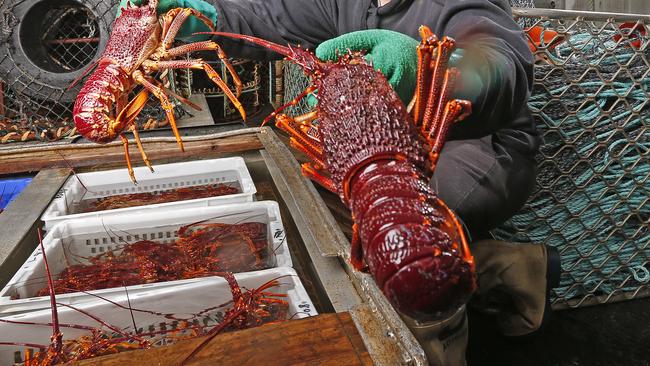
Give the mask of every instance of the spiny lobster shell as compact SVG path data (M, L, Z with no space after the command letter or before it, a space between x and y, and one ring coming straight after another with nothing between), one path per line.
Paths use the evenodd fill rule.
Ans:
M364 258L369 270L384 293L401 312L419 318L431 318L456 309L467 301L475 286L472 265L463 260L460 250L461 239L450 212L426 182L427 156L428 151L405 107L384 76L360 58L346 63L335 63L316 83L318 90L318 103L316 107L319 118L319 130L328 169L342 199L347 200L358 228Z
M246 40L279 52L303 68L314 80L314 84L298 97L304 97L309 91L318 90L316 113L305 115L301 122L284 115L277 116L277 125L292 135L291 144L313 158L316 165L303 166L303 172L327 188L338 193L351 210L355 224L351 260L358 269L364 261L378 285L396 309L404 314L421 319L436 318L450 314L466 303L476 286L473 261L461 226L457 218L427 183L450 123L466 113L469 108L469 102L455 100L447 102L459 70L446 70L446 62L438 62L432 67L431 52L418 71L418 77L429 74L430 68L438 71L430 76L431 80L418 85L418 101L433 120L422 117L420 131L416 127L415 122L384 76L365 61L361 55L351 53L334 62L320 61L314 54L302 49L282 46L250 36L216 32L212 34ZM420 57L438 44L440 55L450 55L449 48L455 42L445 38L440 44L428 28L423 27ZM318 118L318 139L311 138L304 131L305 121ZM430 84L432 92L421 86ZM434 150L425 142L431 140ZM284 106L295 104L296 100Z

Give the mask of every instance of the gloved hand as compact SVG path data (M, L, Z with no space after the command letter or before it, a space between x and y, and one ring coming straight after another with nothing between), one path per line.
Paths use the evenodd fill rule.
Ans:
M365 58L373 63L374 68L381 71L404 103L408 104L413 95L416 81L417 69L417 53L416 48L419 42L409 36L389 30L375 29L348 33L322 43L315 50L316 56L323 60L335 60L350 50L354 52L363 51L367 53Z
M366 59L373 62L374 68L382 72L406 106L410 102L415 91L416 84L418 59L417 52L418 41L406 35L394 31L377 29L349 33L324 42L315 49L316 56L323 60L336 60L339 55L343 55L349 51L367 51ZM463 87L455 93L455 97L474 101L482 89L483 84L478 74L469 70L462 70ZM452 55L450 61L451 66L457 66L462 58L463 50L457 49ZM307 99L312 108L316 103L315 98L311 96Z
M175 8L192 8L199 11L209 19L216 25L217 17L217 12L214 6L202 0L160 0L157 8L158 14L163 14L168 11ZM200 32L209 32L210 30L204 23L192 16L190 16L182 26L178 34L177 38L187 42L196 42L209 39L211 35L198 35L192 36L193 33ZM126 8L128 0L121 0L118 10L117 17L121 14L122 8ZM130 0L132 5L139 6L145 1L142 0Z

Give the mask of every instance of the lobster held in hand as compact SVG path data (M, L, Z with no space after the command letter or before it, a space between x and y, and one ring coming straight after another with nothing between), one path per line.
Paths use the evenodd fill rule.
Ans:
M462 227L455 215L427 183L436 163L451 124L470 114L471 102L451 98L459 73L458 69L446 67L456 42L446 37L440 40L424 25L420 30L422 41L418 48L419 62L416 92L410 113L381 73L377 71L359 54L350 52L335 62L323 62L308 50L282 46L248 36L220 33L213 34L246 40L279 52L298 65L312 78L313 84L295 99L272 114L269 118L316 90L318 102L314 111L295 118L284 115L277 115L276 125L291 135L290 145L311 157L314 163L303 164L303 174L336 193L351 210L354 222L351 261L357 269L367 268L389 301L402 313L420 319L430 319L449 314L465 303L476 287L474 265Z
M168 90L150 75L160 71L185 68L204 70L210 79L221 88L245 119L245 112L237 97L241 92L242 84L234 69L219 45L211 41L197 42L173 47L174 40L184 22L192 15L207 25L210 29L214 29L212 22L198 11L188 8L178 8L170 10L159 20L156 11L158 0L149 0L148 5L134 8L129 2L116 20L105 50L97 62L95 71L88 79L80 91L73 110L73 116L78 132L90 140L99 143L108 143L119 137L123 142L128 169L131 179L136 182L130 159L126 131L132 132L143 159L149 168L153 171L139 138L135 120L145 105L150 93L160 100L181 151L185 150L177 127L172 106L168 94L197 109L197 106ZM230 73L236 86L236 96L213 68L202 59L174 60L174 58L196 51L215 51ZM133 99L128 101L129 93L137 86L142 86L142 91Z

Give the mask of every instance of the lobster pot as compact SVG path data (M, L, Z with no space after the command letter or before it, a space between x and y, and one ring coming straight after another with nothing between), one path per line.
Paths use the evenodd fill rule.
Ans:
M75 133L71 116L73 103L80 86L66 92L71 82L81 75L86 68L98 59L107 42L111 25L115 17L118 1L88 0L7 0L0 3L0 11L3 15L0 19L0 112L0 139L1 143L36 140L47 141L68 137Z
M648 101L650 86L647 18L640 19L614 14L528 10L515 11L516 18L534 26L542 27L547 35L557 31L559 44L544 44L536 50L535 86L529 103L544 141L537 159L539 165L536 187L526 206L508 222L493 232L497 238L511 241L544 243L559 248L562 258L563 273L560 287L554 290L554 308L577 307L643 297L649 295L650 272L650 129Z
M43 241L49 266L53 279L69 266L80 264L91 265L91 258L111 250L114 255L119 255L125 244L146 240L162 244L175 244L180 227L197 223L202 225L212 223L230 224L261 223L265 225L267 246L269 257L266 264L270 267L291 267L292 263L280 214L278 204L271 201L261 201L248 203L186 209L154 208L132 215L84 218L67 221L56 226L48 232ZM38 291L47 287L45 267L41 250L39 246L35 250L0 293L0 314L23 312L50 308L49 296L38 296ZM90 290L90 294L78 292L57 295L57 302L67 304L78 304L97 299L91 293L110 299L124 295L124 287ZM128 286L127 289L130 294L199 281L199 278Z
M253 201L256 189L244 161L241 157L226 158L176 163L155 166L155 172L151 173L147 167L133 168L139 185L134 185L126 169L120 169L79 174L70 177L57 196L48 207L41 218L45 223L46 231L65 220L117 215L135 212L146 214L159 208L183 208L212 206L220 204ZM91 212L82 212L91 205L109 197L143 193L160 193L177 189L220 184L237 189L239 193L210 197L124 208Z
M186 320L191 324L203 325L210 327L218 324L226 309L232 305L232 296L228 283L221 277L209 277L196 282L166 288L149 288L146 292L130 293L128 298L124 293L112 299L113 303L98 299L75 306L75 308L95 316L111 326L119 328L129 334L135 334L134 325L141 334L167 330L167 335L142 336L157 346L167 344L187 336L189 332L170 333L183 325L173 317ZM312 302L294 270L289 268L278 268L235 276L242 290L258 288L268 282L277 279L278 285L265 290L274 293L288 295L282 299L288 302L288 310L285 319L298 319L317 315ZM39 325L13 324L0 321L0 341L48 344L52 333L51 327ZM99 328L98 322L76 310L60 306L58 310L59 322L65 324L84 325ZM51 311L47 309L0 318L4 320L47 323L51 322ZM25 346L2 346L0 350L0 364L13 364L15 352L20 352L24 360ZM64 335L64 340L70 340L88 334L89 331L64 327L60 329ZM131 308L146 311L129 311L129 303ZM113 332L103 327L109 334Z

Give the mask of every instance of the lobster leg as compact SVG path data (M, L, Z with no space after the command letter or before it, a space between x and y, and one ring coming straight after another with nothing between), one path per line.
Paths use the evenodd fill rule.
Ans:
M150 81L149 82L141 71L138 70L133 73L133 79L144 86L144 88L154 94L160 101L172 128L175 137L180 149L184 152L184 148L183 144L176 122L174 115L173 107L167 96L162 88L153 84Z
M236 88L236 94L237 96L241 95L243 85L233 66L228 60L227 56L218 44L212 41L205 41L203 42L198 42L184 45L170 49L165 51L165 56L170 57L174 57L197 51L216 51L218 58L222 61L232 78Z
M439 156L447 136L449 129L454 122L461 120L468 114L471 112L471 103L464 100L452 100L446 104L444 113L440 123L439 128L435 131L431 131L430 138L431 151L429 155L429 159L431 166L431 170L435 169ZM435 136L431 134L435 132Z
M174 41L181 27L190 15L195 17L209 27L211 31L214 31L214 25L212 21L197 10L190 8L176 8L168 11L163 18L163 29L162 36L163 38L162 42L165 49L170 48Z
M125 153L125 157L127 165L128 172L130 177L134 184L137 184L137 181L135 177L130 157L128 145L129 145L128 139L122 134L119 136L123 143Z
M302 164L302 175L312 180L333 193L337 193L336 187L332 179L324 175L323 172L317 169L310 163Z
M438 131L442 128L441 124L443 116L452 93L455 87L459 73L457 69L451 68L445 72L444 80L438 96L436 96L438 103L435 108L435 112L430 115L430 119L425 119L423 123L423 133L427 134L428 141L432 136L437 135Z
M414 109L412 112L416 127L421 125L427 98L426 97L432 81L429 73L431 61L433 54L434 48L437 47L438 41L435 35L431 34L429 28L421 26L420 31L422 38L421 44L417 47L418 61L417 78L416 89L414 97Z
M165 69L178 69L187 68L204 70L210 79L222 89L224 93L235 106L238 110L245 121L246 117L246 113L243 107L237 98L228 87L218 74L205 60L196 59L194 60L184 60L162 61L145 61L144 66L146 70L150 70L157 71Z
M146 90L142 90L130 103L126 104L123 97L117 101L117 109L119 112L117 120L122 122L125 127L131 125L131 131L133 132L135 140L144 162L153 173L152 166L145 152L139 137L137 127L134 122L136 117L141 111L145 105L148 98L148 94Z
M449 58L455 46L455 41L445 37L439 44L436 50L436 60L432 63L431 80L431 86L430 86L422 122L421 131L426 134L432 129L438 128L435 124L435 117L442 113L439 102L442 102L440 95L444 93L447 66ZM444 108L444 104L441 106Z
M285 115L279 115L276 119L276 126L280 129L288 133L291 137L294 140L302 146L308 151L307 155L315 159L322 161L323 159L323 148L320 142L307 134L309 128L311 127L310 120L303 119L301 123L299 123L292 117ZM311 118L316 118L316 114L314 113ZM302 129L306 128L307 132ZM320 165L324 167L324 164Z
M193 43L174 48L170 48L183 23L187 20L191 14L208 26L211 30L215 30L211 20L206 17L200 12L190 8L177 8L169 11L165 16L163 23L163 43L162 41L163 54L170 57L179 56L191 52L212 50L216 51L219 58L224 64L233 79L236 89L236 95L239 96L242 91L242 84L240 79L230 62L228 62L227 57L219 45L212 41L208 41Z
M325 166L324 158L320 155L319 155L308 147L299 142L296 138L292 137L290 139L290 146L308 156L316 164L319 169Z
M138 129L137 127L134 123L131 128L131 132L132 132L138 148L145 163L152 173L154 172L152 165L147 156L140 139Z

